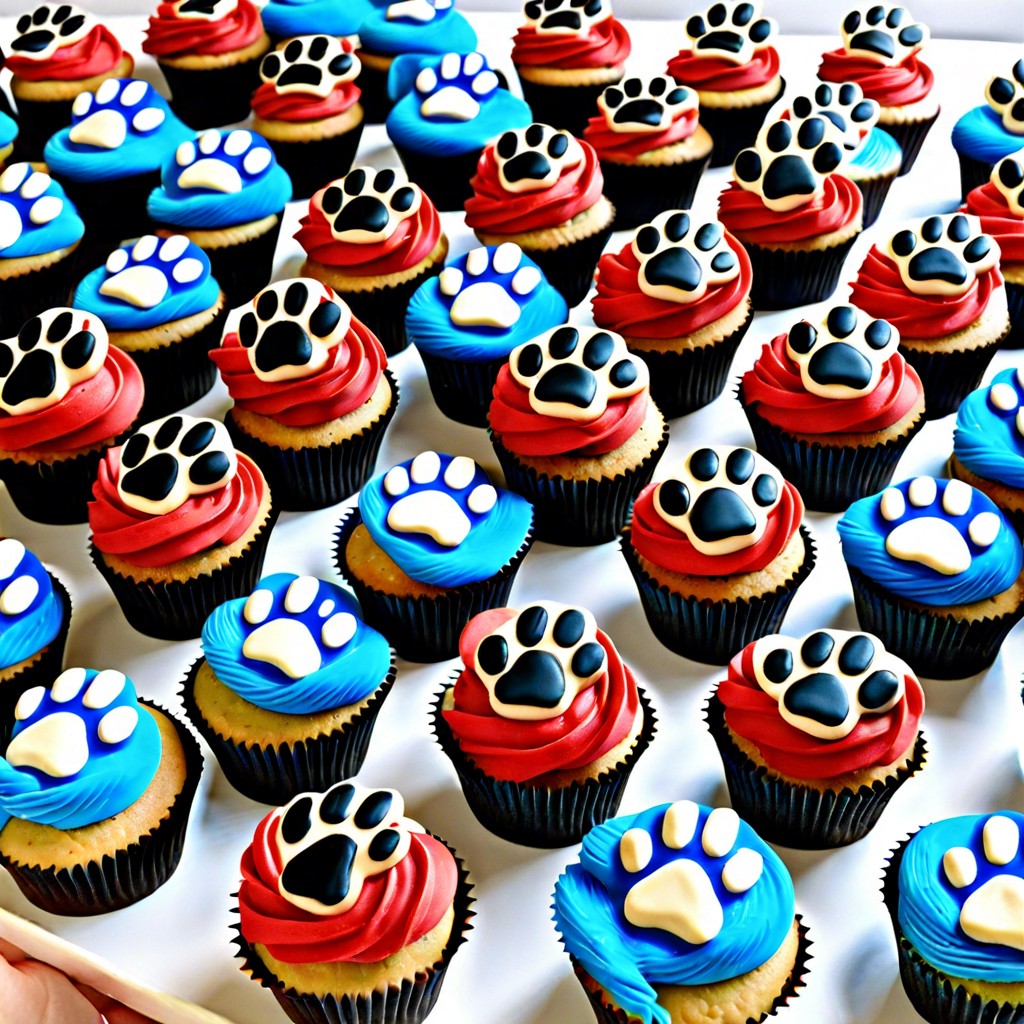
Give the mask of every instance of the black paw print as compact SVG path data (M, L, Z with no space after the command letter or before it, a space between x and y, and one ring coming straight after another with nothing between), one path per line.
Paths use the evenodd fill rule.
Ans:
M527 0L523 9L527 22L535 27L537 32L545 34L583 34L594 24L611 16L611 5L603 0Z
M999 161L994 170L992 180L998 190L1006 199L1009 209L1020 217L1024 217L1024 158L1013 156L1008 156Z
M842 24L842 36L845 49L852 54L860 54L872 60L891 65L897 64L926 43L929 37L927 26L912 21L910 13L903 7L878 4L867 4L854 9L847 14Z
M812 116L819 116L827 119L834 127L837 134L833 135L847 152L852 152L859 147L864 136L877 121L880 113L880 106L876 101L864 98L863 91L858 84L850 82L839 85L820 83L811 96L801 95L793 100L790 109L796 125Z
M982 233L980 223L976 218L957 213L952 215L932 215L913 229L903 229L894 234L888 244L889 254L897 265L904 284L915 294L955 295L964 293L979 275L996 265L998 258L998 249L990 237Z
M195 18L201 17L212 20L221 18L234 9L237 4L232 0L176 0L172 5L178 15Z
M354 79L359 69L355 59L338 38L325 35L310 35L291 39L282 49L273 50L262 58L259 74L262 81L274 85L278 94L305 93L326 97L338 83Z
M697 96L694 91L679 85L671 78L665 75L659 75L648 79L630 77L604 90L598 100L598 104L606 118L616 125L631 127L635 130L653 132L665 130L670 126L676 113L688 109L696 109L698 104Z
M18 34L9 46L14 53L30 54L36 60L48 60L59 48L81 41L97 24L85 11L72 4L42 4L30 14L24 14L18 19L16 27Z
M721 0L712 4L701 14L691 16L686 23L685 30L693 50L705 56L720 55L732 62L743 64L750 60L755 50L767 45L769 40L779 30L774 19L761 17L761 0Z
M1024 135L1024 57L1013 64L1010 77L994 76L986 85L985 96L992 108L1001 115L1002 124L1007 130L1016 135Z
M524 129L505 131L498 140L495 151L500 181L508 192L521 192L547 188L557 181L564 170L578 165L583 158L583 151L571 134L539 123L534 123Z
M327 187L320 196L320 207L328 218L332 218L331 228L334 238L358 243L380 241L390 236L400 222L414 215L419 209L422 197L421 190L392 169L375 170L368 167L356 167L343 178Z

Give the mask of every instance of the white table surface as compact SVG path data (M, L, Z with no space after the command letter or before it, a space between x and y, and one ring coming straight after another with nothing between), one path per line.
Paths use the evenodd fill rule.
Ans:
M877 891L885 853L910 829L940 817L1008 808L1024 811L1019 747L1024 719L1020 696L1024 633L1018 627L989 671L965 681L928 682L924 726L930 750L928 766L899 791L871 836L849 848L820 854L778 849L796 882L797 908L806 918L814 945L807 986L781 1017L788 1024L908 1024L919 1019L902 992L891 930ZM379 717L360 781L402 790L409 814L452 843L471 869L477 902L473 931L452 962L432 1019L443 1024L583 1024L593 1017L550 922L552 883L577 850L538 851L506 843L481 828L467 809L453 769L429 732L429 704L456 662L422 666L401 662L396 685ZM98 919L62 919L32 908L5 874L0 879L0 904L109 959L140 979L245 1024L286 1020L272 996L239 972L229 939L240 857L265 809L234 792L209 756L179 869L165 886L137 905ZM703 724L701 706L721 671L685 660L660 647L649 631L630 576L614 542L586 550L535 544L516 580L513 604L548 598L588 604L650 693L659 716L659 732L634 771L621 807L625 813L682 797L717 805L728 802L718 753ZM61 576L73 594L74 610L66 664L125 670L143 694L178 709L178 685L199 650L198 641L165 643L132 631L86 554L87 527L39 525L21 518L0 486L0 533L19 537ZM877 225L856 242L843 279L852 278L871 242L901 220L954 209L960 183L948 131L964 110L981 102L983 83L1022 55L1020 44L936 41L926 51L943 109L911 174L896 181ZM492 471L498 469L484 432L445 420L433 405L418 354L408 349L390 363L401 384L401 405L383 443L381 470L426 448L471 455ZM818 565L796 596L784 628L797 636L818 627L856 628L848 579L840 557L834 515L808 514L818 549ZM309 573L333 580L332 535L340 507L318 512L282 515L271 537L265 571ZM729 386L713 405L671 424L672 439L655 477L664 477L687 450L704 442L751 444L748 426ZM680 23L629 22L635 50L626 71L657 73L681 44ZM942 474L950 449L954 416L927 424L910 445L897 475ZM778 44L789 96L813 81L819 53L837 44L825 37L785 37ZM749 368L763 343L809 312L758 313L734 363L734 375ZM484 52L506 69L515 15L473 14ZM303 204L290 204L278 254L276 279L296 274L303 254L291 237ZM395 161L382 127L366 130L357 160L381 167ZM693 210L710 217L729 176L725 169L705 174ZM109 24L138 58L142 18L114 18ZM475 244L458 214L444 214L453 256ZM230 403L220 382L192 411L220 417ZM997 354L987 376L1024 358L1012 352ZM573 310L572 321L590 323L589 301ZM12 19L0 17L0 42L12 37ZM142 76L159 79L151 62L142 59ZM621 233L608 244L616 252L629 237Z

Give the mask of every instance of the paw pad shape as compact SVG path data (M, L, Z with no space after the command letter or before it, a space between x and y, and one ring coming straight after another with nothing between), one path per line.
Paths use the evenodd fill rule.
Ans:
M8 166L0 175L0 250L7 248L18 240L24 232L51 222L63 212L65 204L58 186L48 174L34 170L30 163L15 163Z
M678 84L670 76L658 75L647 79L628 77L621 82L604 90L598 98L598 105L612 131L633 132L660 132L670 127L675 117L685 110L697 110L698 102L696 92Z
M842 41L847 52L887 66L897 65L926 43L929 37L929 30L925 25L914 22L908 10L900 6L868 3L851 10L845 17L841 27Z
M663 520L684 534L699 553L707 555L728 554L751 546L764 534L769 516L780 500L784 486L781 475L768 461L750 449L742 447L716 446L697 449L685 460L682 473L657 485L654 495L654 508Z
M446 53L436 68L429 66L421 69L415 78L415 89L421 99L420 112L424 118L463 122L474 119L480 112L480 102L499 89L499 80L481 53L475 51L467 54Z
M993 384L988 388L987 403L990 409L998 416L1008 419L1012 418L1018 435L1024 438L1024 368L1018 368L1013 376L1015 382L1002 381Z
M359 243L371 243L389 238L401 222L415 215L420 207L423 195L419 188L393 169L376 170L369 167L356 167L343 178L331 184L319 195L321 209L331 224L332 235L338 240Z
M739 260L725 239L724 227L714 220L697 226L686 211L665 211L638 231L632 244L632 250L640 264L638 282L642 291L649 296L669 302L687 303L696 301L704 296L709 286L724 283L737 277L740 271Z
M838 85L823 83L819 84L812 95L802 95L795 98L790 108L795 125L812 116L820 116L831 124L830 137L837 141L847 153L855 151L879 118L880 106L876 101L864 98L862 88L852 81Z
M274 155L268 143L260 136L244 129L223 130L211 129L199 134L195 139L181 143L175 153L175 182L178 189L230 194L241 192L243 188L262 177L274 162Z
M1024 218L1024 155L1013 155L1002 158L995 166L991 176L991 180L997 189L1005 198L1010 211L1020 217Z
M235 0L175 0L172 4L177 16L188 19L218 20L226 16L237 7Z
M45 570L37 558L27 550L21 542L13 538L0 538L0 621L8 625L12 619L35 612L42 600L50 591L50 583Z
M9 47L14 54L24 55L40 61L47 60L60 48L74 44L85 38L98 23L87 12L72 4L41 4L30 14L24 14L17 20L16 29L18 34Z
M105 79L94 93L82 92L75 98L72 108L73 118L68 137L71 142L109 150L117 149L124 144L129 135L142 138L149 136L163 124L167 116L162 101L151 85L141 79Z
M1010 132L1017 135L1024 135L1024 57L1014 63L1009 77L995 76L987 83L985 91L986 99L993 110L1000 114L1003 126Z
M191 497L220 489L234 476L237 469L237 456L223 422L178 413L146 424L129 437L120 450L120 471L117 488L121 500L131 508L153 515L162 515L179 507Z
M238 341L248 352L251 367L258 378L270 382L309 377L323 369L330 358L331 352L347 334L351 321L350 309L329 287L313 279L299 278L271 284L257 295L238 322Z
M209 272L209 261L205 253L185 235L174 235L164 238L153 235L146 235L113 251L108 257L105 264L106 275L99 287L100 294L114 298L138 308L149 309L163 301L167 295L201 282Z
M998 263L999 249L992 238L982 233L980 221L974 216L957 213L950 215L933 215L913 227L897 231L888 242L887 251L897 267L904 285L915 294L930 295L959 295L965 293L978 277Z
M539 720L553 718L564 713L579 693L594 683L606 668L605 650L597 640L597 626L592 614L585 609L542 600L516 613L481 641L474 655L474 668L488 691L491 706L501 717L522 720Z
M451 300L449 315L452 322L459 326L486 326L507 330L519 321L523 306L543 280L538 268L526 259L520 247L508 241L496 247L478 247L469 252L460 266L447 266L439 276L439 289L442 296Z
M762 17L762 3L758 0L721 0L710 5L704 12L690 17L686 22L685 30L693 52L704 57L716 57L738 64L748 63L756 50L769 45L771 37L778 34L778 27L774 19Z
M516 348L510 356L509 365L513 378L528 390L531 408L540 414L583 422L595 420L605 412L609 402L638 394L649 386L649 375L646 364L630 354L620 335L593 327L562 325Z
M325 98L340 83L355 80L361 68L349 45L336 37L324 35L311 35L290 39L283 48L274 50L265 55L261 61L259 73L263 82L273 85L276 92L283 95L293 94L307 94Z
M591 26L612 16L610 0L527 0L522 10L528 25L534 28L538 34L586 34Z
M449 9L453 6L453 0L399 0L387 6L386 17L388 21L403 20L424 24L433 21L438 14Z
M579 143L570 133L537 123L522 129L510 130L503 133L495 145L495 155L500 182L505 190L514 193L543 190L554 184L565 170L578 166L583 159L583 151Z
M95 314L59 306L33 317L23 325L16 338L0 341L0 408L12 415L25 414L46 408L60 401L72 387L95 376L105 361L108 349L108 335L102 322Z

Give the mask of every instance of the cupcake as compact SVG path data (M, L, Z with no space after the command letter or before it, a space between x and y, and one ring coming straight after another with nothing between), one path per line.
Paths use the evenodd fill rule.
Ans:
M132 357L144 382L143 423L189 405L210 390L216 376L207 354L218 343L227 313L225 297L217 281L211 275L209 259L200 247L181 234L163 238L150 234L128 242L111 252L103 265L89 272L79 283L74 292L74 305L101 318L109 333L111 345Z
M803 984L809 942L799 916L794 915L794 885L782 860L732 808L711 808L683 799L606 821L585 836L578 863L571 863L555 883L554 923L599 1024L641 1021L645 1024L745 1024L760 1021L786 1004Z
M663 415L650 397L647 364L629 353L621 336L596 328L563 324L515 348L499 372L489 413L490 437L508 486L531 501L535 507L537 538L566 545L594 545L615 539L625 523L635 495L648 483L668 443L668 431Z
M87 520L87 503L104 450L125 440L138 419L143 400L143 379L131 357L110 344L101 318L82 310L58 306L28 320L15 338L0 342L0 359L4 371L0 376L0 475L16 508L27 518L46 523L81 523Z
M906 174L912 167L928 132L938 116L939 103L932 93L934 78L932 70L917 57L929 38L927 25L914 22L908 9L901 7L888 8L879 4L852 9L845 17L841 27L842 48L824 53L817 74L821 80L838 84L852 82L859 84L867 98L877 101L881 107L879 126L896 140L903 154L900 175Z
M419 185L441 211L460 211L472 192L470 183L485 143L508 129L524 128L533 121L528 105L501 86L498 78L481 52L450 52L440 55L401 55L392 62L388 81L389 94L395 104L386 118L386 130L410 179Z
M359 89L354 83L360 67L348 42L321 33L294 39L263 57L259 72L261 83L252 96L253 127L271 146L279 164L291 178L293 199L306 199L333 178L349 172L363 131L363 115Z
M917 371L925 387L927 419L938 419L956 410L966 394L977 387L995 351L1009 330L1007 299L999 269L1000 247L983 231L977 217L958 213L932 216L904 226L870 249L850 289L850 302L870 316L886 320L900 333L900 348L908 363Z
M773 18L764 18L761 0L745 3L716 3L687 19L684 27L688 45L668 62L667 72L677 83L698 91L701 123L715 141L711 167L731 165L742 148L752 145L770 108L783 92L785 84L779 73L780 57L772 44L779 31Z
M817 511L842 511L854 500L882 490L891 481L896 465L909 443L925 423L925 399L921 380L899 351L899 334L886 320L872 320L852 306L840 304L812 323L804 319L766 344L752 368L741 379L739 395L759 451L783 471L784 476L795 484L809 509Z
M863 227L863 201L858 187L844 175L834 173L842 161L842 148L831 139L831 123L821 116L809 116L798 126L785 119L776 120L762 129L753 148L742 150L733 165L733 181L720 196L718 209L720 222L746 247L753 269L752 298L755 310L785 309L824 300L834 292L847 254Z
M384 432L398 405L398 384L386 369L387 359L379 342L328 286L311 279L297 278L269 285L244 309L236 329L225 334L221 346L211 353L234 402L224 421L237 450L247 453L264 471L278 508L295 511L325 507L343 500L358 490L372 473Z
M683 210L670 210L660 214L617 253L604 253L598 262L597 293L591 302L596 325L622 335L629 350L648 365L651 395L663 414L671 420L711 403L723 390L736 352L752 320L751 267L744 247L715 221L699 223Z
M867 836L899 787L922 767L926 745L918 727L924 707L924 692L912 669L868 634L822 628L800 638L770 634L746 646L729 662L727 678L720 682L709 700L707 722L721 754L732 805L764 838L784 846L808 849L826 849L846 845Z
M214 276L224 291L229 309L249 301L271 279L274 257L285 205L291 197L291 182L286 172L278 165L272 149L262 136L242 128L229 131L208 130L182 143L162 166L161 184L148 195L147 212L161 234L183 233L208 254Z
M377 335L389 356L406 348L405 315L411 296L423 281L440 273L449 248L437 209L417 184L409 183L400 170L388 168L381 170L362 165L314 194L295 236L308 255L299 272L332 288L351 308L354 315Z
M1007 519L986 494L961 481L916 477L853 503L837 524L844 559L850 575L858 621L862 629L878 636L889 651L908 662L917 674L936 679L965 678L991 666L1005 637L1024 614L1024 557L1018 537Z
M15 38L9 43L5 66L12 72L11 89L20 117L19 157L38 162L49 137L72 121L72 103L80 93L94 91L107 79L132 75L134 62L110 31L85 10L69 3L44 3L17 18Z
M339 570L355 592L368 623L386 636L400 657L413 661L440 661L457 655L459 635L471 617L484 610L506 605L514 578L533 540L533 507L520 496L493 486L484 470L469 457L442 455L427 450L370 481L360 492L357 508L348 510L338 526L334 556Z
M348 0L342 5L333 0L270 0L260 11L263 26L275 45L292 38L322 33L340 40L347 40L353 47L358 45L358 31L360 26L376 5L372 0Z
M202 756L197 742L183 724L159 707L139 701L133 684L121 671L70 668L52 680L52 689L37 685L23 693L16 705L14 731L0 761L0 861L29 901L49 913L78 916L105 913L135 903L164 884L176 868L182 850L190 808L202 770Z
M412 296L406 316L406 333L420 352L433 398L446 417L477 427L485 427L495 381L511 350L551 327L565 322L569 312L564 298L547 280L537 265L513 242L477 248L449 263L438 277L428 278Z
M577 135L582 134L598 98L605 88L622 80L625 63L631 52L631 42L625 26L613 16L611 0L593 0L585 4L555 3L525 0L523 7L524 22L513 37L512 59L521 83L524 97L533 112L533 119Z
M147 635L170 640L197 638L209 613L225 600L250 594L260 577L264 554L276 514L265 479L254 462L234 449L222 422L179 414L146 424L131 435L125 445L108 449L101 461L89 509L92 558L132 627Z
M615 814L633 766L652 738L655 718L649 703L641 699L634 675L587 609L542 600L521 610L498 608L475 615L463 631L458 648L464 665L435 703L434 728L443 750L453 763L471 811L485 828L509 841L542 848L576 844L589 829Z
M342 782L325 793L305 793L263 818L242 858L237 945L243 971L272 992L289 1018L301 1024L333 1024L370 1020L379 1024L420 1024L434 1006L452 956L465 939L473 913L467 872L450 847L404 815L404 801L394 789L370 789L355 782Z
M243 120L250 114L250 97L258 84L258 71L261 58L270 48L270 37L264 32L258 7L248 0L204 0L200 3L182 4L173 0L161 0L149 21L142 49L157 61L171 92L171 106L177 116L194 130L216 127Z
M640 601L655 637L670 650L696 661L724 665L747 644L778 630L796 591L816 564L812 537L802 524L803 504L799 493L764 457L748 449L719 445L697 448L686 457L676 475L644 489L634 504L630 527L623 532L622 552L639 591Z
M395 670L388 641L361 621L358 604L340 587L313 577L279 573L261 579L252 594L223 603L210 614L202 628L202 657L193 665L184 684L182 700L189 719L210 746L231 785L254 800L277 805L308 789L322 792L360 770L377 715L394 682Z
M571 308L581 302L592 285L595 265L612 231L615 209L603 193L603 177L596 154L590 144L537 122L524 129L507 131L485 148L471 183L473 194L465 203L465 223L485 246L515 241L541 268L550 282L562 293Z

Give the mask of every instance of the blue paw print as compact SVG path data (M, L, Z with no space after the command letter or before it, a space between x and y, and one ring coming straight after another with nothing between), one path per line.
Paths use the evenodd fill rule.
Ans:
M438 64L422 68L415 79L415 89L421 100L420 111L424 118L457 121L468 121L474 119L480 111L480 101L499 89L499 80L481 53L475 51L467 54L446 53Z
M165 103L149 83L137 79L124 78L104 80L94 93L84 92L77 95L72 108L72 124L67 138L73 143L111 150L120 148L129 137L145 139L155 133L168 117Z
M204 251L184 235L174 235L164 238L153 235L145 235L138 239L124 244L109 255L105 264L106 275L98 290L100 294L120 300L138 308L148 309L157 305L169 294L178 293L207 279L210 271L209 260Z
M1000 374L990 387L983 389L986 395L986 404L993 414L1013 425L1017 436L1015 440L1019 443L1024 437L1024 367L1016 370Z
M16 244L25 232L42 227L59 217L65 210L64 190L47 174L36 170L28 163L15 163L8 166L0 176L0 252Z
M518 322L526 303L541 283L542 275L536 265L525 256L518 244L507 242L500 245L474 248L464 257L445 268L439 276L439 291L449 310L450 321L459 326L486 326L507 330Z
M211 129L198 134L194 140L183 142L176 150L174 161L174 183L180 190L231 194L236 193L265 175L274 163L274 155L268 143L259 135L244 129L223 130Z
M398 20L421 24L425 24L434 20L438 13L452 8L454 0L397 0L387 6L386 18L389 22Z
M21 542L13 538L0 539L0 623L3 627L0 632L7 631L17 620L34 615L49 594L51 585L45 569L34 554L28 552Z

